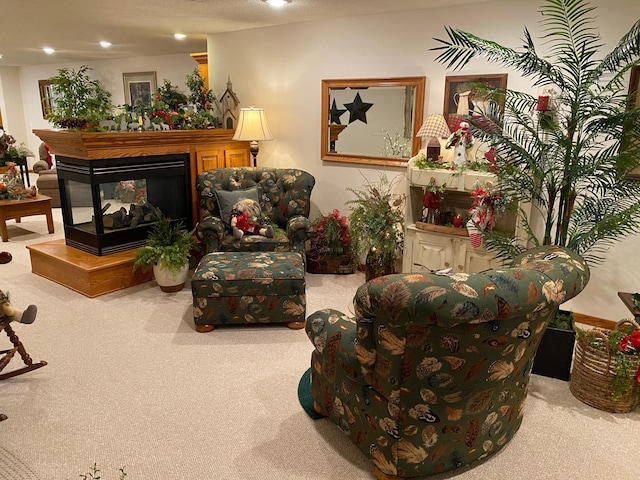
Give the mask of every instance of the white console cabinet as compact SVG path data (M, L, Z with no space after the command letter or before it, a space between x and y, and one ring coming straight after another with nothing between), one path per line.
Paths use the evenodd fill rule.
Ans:
M483 248L474 248L470 243L467 231L464 225L468 217L468 210L474 202L469 193L480 183L496 183L497 177L489 173L470 171L457 172L440 169L429 169L421 170L413 165L416 157L409 161L407 169L408 190L407 195L407 210L405 230L405 243L403 255L403 273L422 273L451 268L453 273L463 272L474 273L501 266L501 262ZM422 208L423 188L429 184L431 178L435 179L437 185L447 185L440 209L441 213L460 214L464 219L462 229L444 225L435 225L421 222L422 216ZM519 232L515 215L505 212L499 216L495 228L517 236Z

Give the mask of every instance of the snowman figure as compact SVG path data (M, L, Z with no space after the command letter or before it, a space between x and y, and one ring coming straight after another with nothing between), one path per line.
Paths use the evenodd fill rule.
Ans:
M469 130L469 123L465 121L461 121L457 129L451 134L446 143L445 148L449 149L454 146L454 152L453 163L457 166L464 166L467 162L467 156L466 151L473 146L473 138Z

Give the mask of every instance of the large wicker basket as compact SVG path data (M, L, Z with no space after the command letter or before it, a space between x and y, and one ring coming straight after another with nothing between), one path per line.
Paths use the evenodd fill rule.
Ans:
M640 364L640 355L627 356L626 360L630 363L629 373L631 387L621 395L615 397L613 382L617 369L618 355L612 354L609 348L608 330L593 328L587 332L585 336L576 342L575 354L570 382L570 390L575 397L587 405L612 413L626 413L635 409L638 405L640 395L638 383L635 378L636 372ZM615 329L640 329L638 323L630 319L619 321Z

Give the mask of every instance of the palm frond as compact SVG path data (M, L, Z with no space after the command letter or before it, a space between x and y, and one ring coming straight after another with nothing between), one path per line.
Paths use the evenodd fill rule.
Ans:
M493 148L500 168L499 183L500 189L517 200L530 203L531 217L522 209L518 215L528 244L554 243L572 248L591 262L600 262L611 243L628 234L640 231L640 182L629 181L625 176L640 165L640 109L628 107L635 104L635 97L625 94L625 89L630 69L640 64L640 21L636 22L604 59L597 59L603 44L595 25L595 7L587 0L545 0L541 8L541 39L547 48L544 59L537 54L533 39L526 27L523 47L518 51L447 26L448 40L440 40L438 61L460 69L472 58L485 58L488 62L513 68L534 81L534 86L544 86L554 93L552 111L537 113L537 98L530 94L508 90L478 89L502 107L499 119L469 117L473 136ZM505 237L496 232L487 232L485 244L500 257L513 255L518 249L514 239Z
M629 63L637 62L640 55L640 20L638 20L624 36L619 41L610 53L605 56L596 70L597 73L608 72L615 72Z

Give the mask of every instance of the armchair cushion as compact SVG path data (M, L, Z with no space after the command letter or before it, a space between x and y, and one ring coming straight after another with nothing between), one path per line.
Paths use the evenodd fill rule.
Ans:
M328 417L372 460L375 470L387 476L408 478L443 472L484 459L500 450L520 427L533 359L544 330L561 303L578 294L587 285L589 270L583 259L565 248L547 246L524 253L508 268L476 274L456 274L449 276L430 274L399 274L380 277L361 286L354 296L354 319L334 310L321 310L308 317L305 329L315 348L311 361L311 394L318 412Z
M252 187L247 189L241 190L225 191L227 190L215 190L215 193L218 204L221 219L225 225L229 226L230 222L231 212L233 208L240 200L247 199L254 200L257 204L259 201L257 187Z

